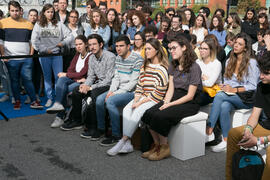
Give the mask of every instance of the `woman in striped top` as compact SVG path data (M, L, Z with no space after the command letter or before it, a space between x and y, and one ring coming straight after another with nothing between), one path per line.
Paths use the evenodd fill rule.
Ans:
M121 153L128 153L133 151L133 147L131 144L130 139L135 131L138 125L141 118L145 111L161 101L162 101L166 93L168 82L168 74L167 70L168 66L168 58L165 53L160 43L157 39L151 38L146 43L146 49L144 65L142 66L137 86L135 92L135 96L133 100L124 108L123 113L123 136L121 140L112 148L107 151L107 154L112 156Z
M167 137L170 131L171 127L176 125L185 117L193 115L197 113L199 109L199 103L198 99L200 95L202 88L201 74L201 70L199 66L196 62L197 57L190 44L184 37L180 39L172 39L170 48L171 54L173 59L172 64L169 68L169 87L164 100L146 111L142 117L142 121L149 126L150 132L153 138L154 142L152 148L148 151L142 154L142 158L147 158L150 160L160 160L169 156L170 155L170 151L167 139Z

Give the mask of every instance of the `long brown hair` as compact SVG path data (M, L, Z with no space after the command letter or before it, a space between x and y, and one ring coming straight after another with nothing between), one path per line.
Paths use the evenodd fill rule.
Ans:
M165 66L167 69L169 65L168 58L168 57L164 51L162 46L159 40L158 40L154 38L151 38L145 42L148 43L157 51L156 57L157 56L159 61L161 65ZM144 66L143 64L144 70L145 70L147 66L151 63L151 60L146 58L146 54L145 52L144 62Z
M115 16L115 18L113 22L112 23L112 28L113 28L115 32L120 32L121 30L121 26L117 11L113 8L110 8L107 12L107 17L110 11L114 12Z
M96 8L92 10L91 13L90 18L90 22L91 28L95 29L96 27L96 25L93 19L93 13L95 12L99 13L100 17L100 22L99 26L103 28L105 28L107 24L107 21L105 16L103 12L102 12L97 8Z
M53 7L53 5L49 4L45 4L42 9L41 13L40 14L40 18L39 25L42 27L44 27L48 25L48 21L45 15L44 16L45 11L46 11L51 8L52 8L54 13L53 15L53 19L52 17L51 23L55 26L57 26L58 20L57 20L55 15L55 11Z
M246 33L241 33L237 35L235 39L243 39L245 42L245 50L241 53L243 53L242 58L241 65L240 63L237 76L237 80L240 81L242 80L245 75L248 75L248 68L250 59L252 55L251 42L251 40ZM228 63L225 69L224 77L230 79L232 78L232 76L235 71L237 63L237 54L232 51L232 53L230 53L230 57L228 61Z
M216 28L217 28L218 32L222 32L224 30L224 26L223 21L221 17L217 15L214 15L212 18L211 23L209 28L210 30L211 31ZM217 18L218 19L218 23L217 27L214 27L213 22L214 18Z
M202 28L203 26L206 30L207 28L206 21L203 15L200 14L198 15L197 16L194 23L194 27L197 28L198 28L197 23L196 22L197 18L201 17L203 19Z
M180 73L187 73L189 72L192 65L196 60L197 58L197 56L194 51L190 44L186 38L174 38L170 41L173 42L175 42L179 44L181 47L185 46L186 48L185 52L184 50L182 57L180 58L184 60L182 61L181 62L182 72ZM176 68L179 64L180 66L180 59L174 59L172 62L173 67Z

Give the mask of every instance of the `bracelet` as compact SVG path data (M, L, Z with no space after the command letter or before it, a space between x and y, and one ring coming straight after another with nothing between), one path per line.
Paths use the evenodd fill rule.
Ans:
M246 125L245 127L245 131L247 129L251 132L249 133L253 133L253 129L252 126L248 125Z
M269 140L267 136L265 136L264 139L264 143L265 145L268 144Z
M260 137L258 137L257 140L257 146L260 146L261 144Z

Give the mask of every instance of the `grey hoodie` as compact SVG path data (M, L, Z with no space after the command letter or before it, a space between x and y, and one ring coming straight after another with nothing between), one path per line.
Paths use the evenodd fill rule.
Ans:
M46 26L45 27L41 27L39 23L36 23L32 32L31 41L32 45L36 51L37 50L40 54L46 54L50 49L54 55L55 54L60 53L60 48L56 46L58 45L56 44L61 43L65 46L71 44L74 39L70 29L67 28L63 23L59 22L58 22L56 26L55 26L50 23Z

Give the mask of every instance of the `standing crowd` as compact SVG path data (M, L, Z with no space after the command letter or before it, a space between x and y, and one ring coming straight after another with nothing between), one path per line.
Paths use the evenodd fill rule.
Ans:
M197 114L201 106L212 104L206 129L206 143L215 140L214 128L219 124L222 132L222 141L211 148L213 152L227 151L226 172L226 178L231 179L232 156L241 146L247 148L260 144L268 145L270 138L270 32L266 8L260 8L257 12L252 8L248 8L242 21L236 12L229 13L226 19L224 9L217 9L210 18L210 10L206 7L201 7L197 17L191 8L183 7L179 9L169 8L162 12L156 13L155 19L151 19L152 9L148 6L138 3L135 9L131 9L121 13L112 8L107 10L107 3L101 2L98 7L93 0L88 0L86 4L86 13L79 16L78 10L67 11L68 0L56 0L51 4L45 4L40 12L34 9L28 11L28 20L22 18L22 9L18 1L10 1L8 5L9 17L0 20L0 52L2 56L35 55L45 55L38 58L19 58L1 59L1 81L5 95L1 98L0 103L11 99L15 110L20 110L21 106L20 94L22 89L27 93L28 97L24 103L30 103L30 108L39 109L44 108L39 98L44 89L47 99L45 105L47 113L57 113L50 127L55 128L60 127L63 131L85 128L80 137L100 142L101 146L112 146L106 153L111 156L121 153L129 153L133 151L131 139L139 124L143 124L147 126L154 142L149 150L143 153L142 157L151 160L160 160L170 156L170 150L167 138L171 128L179 123L183 118ZM231 130L231 112L238 109L254 109L246 125ZM262 179L270 179L270 148L268 146L266 164ZM108 115L111 128L111 135L107 135L106 121Z

